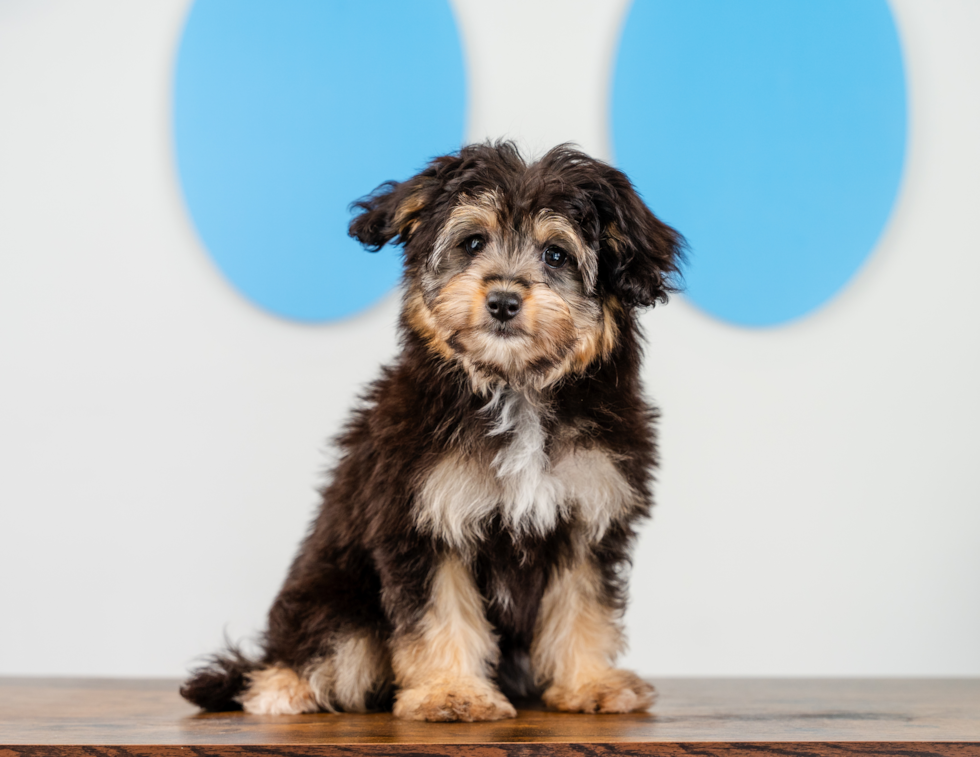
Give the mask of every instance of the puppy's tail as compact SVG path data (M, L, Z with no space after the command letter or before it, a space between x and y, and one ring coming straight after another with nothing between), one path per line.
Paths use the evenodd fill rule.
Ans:
M249 659L234 645L229 644L226 651L211 656L206 664L192 671L191 676L180 689L180 693L185 699L207 711L216 712L242 710L242 705L239 698L249 684L249 674L263 666Z

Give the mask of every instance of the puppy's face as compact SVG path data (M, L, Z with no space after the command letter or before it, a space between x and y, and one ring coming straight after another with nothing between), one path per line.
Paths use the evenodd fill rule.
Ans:
M407 312L410 324L440 353L462 362L473 375L500 378L515 384L546 385L570 371L582 370L614 345L616 325L608 310L615 305L613 296L601 297L596 290L597 251L590 248L571 219L547 207L516 215L498 190L491 189L472 196L460 196L440 229L431 251L409 281Z
M402 184L389 184L357 205L366 210L351 223L351 233L369 246L378 247L395 237L406 246L406 280L405 321L439 356L464 366L478 391L500 381L542 389L609 356L617 344L619 315L627 308L666 298L666 275L674 271L679 238L645 208L622 173L567 148L557 148L536 163L527 166L510 144L465 147L459 155L436 159L422 174ZM635 212L648 237L651 230L663 235L666 247L659 257L640 251L624 230L627 215Z

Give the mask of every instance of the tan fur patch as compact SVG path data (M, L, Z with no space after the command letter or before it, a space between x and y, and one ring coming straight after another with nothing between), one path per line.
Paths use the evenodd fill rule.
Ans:
M626 246L626 240L615 222L609 222L604 230L604 237L611 249L615 252L619 252Z
M571 358L566 362L566 369L570 372L584 372L595 360L607 358L614 348L618 337L618 331L615 315L620 306L618 300L609 296L603 305L603 314L601 327L587 327L579 329L580 336L573 349Z
M487 287L475 263L471 270L454 278L440 293L433 304L432 312L439 322L445 326L450 332L459 334L476 328L485 316L485 303Z
M254 714L267 714L271 715L308 713L318 711L319 707L308 682L293 670L285 667L270 667L251 674L248 688L240 699L245 711Z
M392 660L398 692L394 712L397 717L416 720L493 720L516 716L516 711L488 678L499 656L496 638L485 616L483 601L469 570L458 557L450 556L444 560L434 575L429 605L416 632L396 638L393 644Z
M619 332L617 324L617 318L622 312L622 305L617 297L610 295L606 298L603 304L603 324L600 353L603 358L607 358L612 352L619 340Z
M420 222L411 217L425 208L426 202L424 187L420 187L399 204L394 214L392 224L401 236L408 238L417 228Z
M548 705L562 710L593 712L625 712L649 708L653 701L653 688L632 673L612 668L613 662L624 646L619 616L601 602L601 579L595 565L584 560L569 568L563 569L553 576L543 597L531 652L531 663L536 683L548 686L543 697Z
M336 641L331 655L308 668L309 685L314 696L322 709L332 712L338 709L347 712L367 712L367 698L369 694L384 687L392 678L391 665L387 650L372 634L350 634Z
M430 310L426 304L421 293L416 290L407 293L404 306L406 319L410 327L423 338L432 351L447 361L452 361L456 357L453 350L448 344L449 332L439 326Z

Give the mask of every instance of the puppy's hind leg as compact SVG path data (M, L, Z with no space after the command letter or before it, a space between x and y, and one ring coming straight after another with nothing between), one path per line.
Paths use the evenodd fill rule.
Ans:
M392 678L390 659L386 648L375 633L364 630L338 634L326 654L312 661L299 672L284 666L270 666L251 674L248 686L241 698L244 709L252 714L297 714L320 711L335 712L366 712L381 708L390 701Z
M281 666L269 666L252 673L247 687L240 698L244 710L252 714L289 715L316 712L320 709L308 680L289 667Z
M390 706L390 699L393 677L389 652L379 633L366 630L354 630L338 635L329 654L311 663L305 671L314 697L322 709L329 711L366 712Z

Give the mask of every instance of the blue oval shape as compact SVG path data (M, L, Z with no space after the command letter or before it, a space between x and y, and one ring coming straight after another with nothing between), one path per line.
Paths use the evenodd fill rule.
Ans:
M322 2L312 0L271 3L254 0L197 0L189 14L177 54L173 119L179 177L189 211L205 247L230 282L252 302L280 316L310 323L341 318L362 310L391 290L400 276L400 260L388 249L371 256L346 235L350 203L386 180L409 178L431 157L458 149L464 132L465 78L459 35L446 0L367 2Z
M900 44L891 14L884 0L741 0L637 0L625 23L613 84L612 131L617 162L631 177L656 213L686 236L692 250L685 274L687 296L708 313L739 325L760 326L779 324L811 312L840 290L872 251L893 206L901 178L906 142L906 91Z

